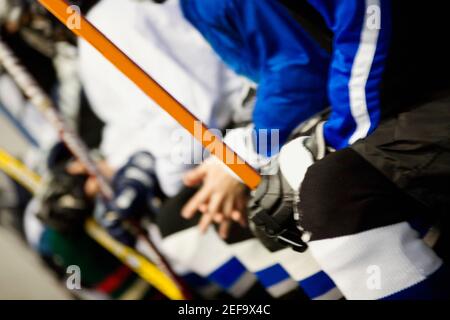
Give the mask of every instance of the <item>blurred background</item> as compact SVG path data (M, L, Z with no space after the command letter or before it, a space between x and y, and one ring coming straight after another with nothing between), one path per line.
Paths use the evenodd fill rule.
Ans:
M30 189L15 178L22 173L14 173L14 161L18 161L27 168L35 172L45 172L46 160L51 149L57 141L58 136L52 127L25 96L23 89L1 63L0 68L0 153L2 167L0 171L0 299L67 299L80 298L81 292L74 293L67 290L65 283L67 277L66 268L71 263L68 257L52 253L49 247L55 240L49 240L44 244L36 240L45 233L50 238L56 235L48 233L40 222L33 217L27 226L25 211L33 195ZM76 129L86 133L84 137L90 146L97 146L102 124L92 113L81 91L81 87L76 71L76 62L77 54L75 37L41 7L36 1L20 0L0 0L0 21L1 29L0 40L3 45L14 54L26 72L35 78L40 88L55 101L70 123ZM72 1L82 8L84 12L98 1ZM103 275L94 275L95 280L88 279L87 288L95 282L99 283ZM6 57L8 52L2 51L2 63ZM81 124L89 126L89 130L77 127ZM107 257L116 266L120 265L110 257ZM73 239L65 239L70 243Z

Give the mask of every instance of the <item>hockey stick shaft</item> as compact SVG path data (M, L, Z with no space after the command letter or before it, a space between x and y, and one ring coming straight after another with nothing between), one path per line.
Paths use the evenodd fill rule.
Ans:
M221 139L213 133L185 107L179 102L150 76L146 73L123 52L88 21L77 11L64 0L37 0L73 32L84 39L94 47L109 61L119 70L132 81L150 98L169 114L182 126L192 134L195 138L201 142L203 146L224 163L252 189L256 189L262 179L256 171L223 143ZM70 24L75 20L79 21L73 26Z
M66 123L64 119L57 111L52 101L40 87L32 76L25 68L9 47L4 42L0 40L0 61L4 68L11 76L18 86L30 100L33 105L45 116L50 123L56 129L62 140L70 150L86 168L89 174L96 177L102 194L107 198L111 198L113 194L110 186L105 178L98 169L96 164L90 156L87 148L70 126Z
M135 272L143 279L156 288L170 299L179 300L186 297L174 281L140 254L131 248L125 246L109 236L92 218L87 220L85 226L85 230L93 239ZM15 181L33 194L37 193L41 187L41 177L37 174L29 169L20 161L1 148L0 149L0 171L3 171Z
M113 198L113 191L107 180L103 175L90 155L88 149L72 128L65 121L63 117L57 110L51 99L47 95L40 87L32 76L20 62L11 49L4 42L0 40L0 62L19 87L30 100L45 116L58 132L63 142L78 160L83 164L90 175L96 178L99 185L101 194L107 199ZM137 236L140 243L146 248L149 258L157 264L159 268L169 276L187 295L188 289L183 285L169 265L165 258L159 253L156 247L148 237L144 231L139 229Z
M41 180L40 176L28 169L25 165L1 148L0 149L0 170L4 171L7 175L26 189L32 194L36 194L39 189L41 184Z

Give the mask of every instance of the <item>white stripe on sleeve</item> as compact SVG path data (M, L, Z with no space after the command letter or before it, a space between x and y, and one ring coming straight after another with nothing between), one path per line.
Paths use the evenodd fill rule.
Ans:
M366 98L366 86L370 73L376 52L379 35L379 29L375 28L370 28L368 22L371 17L370 15L369 8L373 6L377 6L381 9L379 0L366 0L366 6L364 23L361 35L360 44L353 63L349 85L350 106L352 115L356 124L356 129L349 141L350 145L358 140L367 136L371 126L371 122L368 110Z

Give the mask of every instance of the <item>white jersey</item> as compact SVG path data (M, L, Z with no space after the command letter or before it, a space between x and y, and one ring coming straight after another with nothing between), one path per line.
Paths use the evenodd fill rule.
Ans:
M242 103L243 90L248 84L247 80L237 76L224 65L201 36L183 17L178 0L170 0L161 5L148 1L122 0L103 0L89 12L88 19L144 70L203 122L214 128L222 128L230 119L232 110ZM101 149L109 163L117 169L136 151L148 150L157 158L157 175L163 189L168 195L173 195L180 189L182 174L192 165L180 163L180 152L189 158L201 156L201 146L196 143L179 143L180 135L185 136L181 141L191 141L189 133L185 130L154 102L143 93L93 48L82 40L80 46L80 69L82 81L88 97L96 114L106 123L103 134Z

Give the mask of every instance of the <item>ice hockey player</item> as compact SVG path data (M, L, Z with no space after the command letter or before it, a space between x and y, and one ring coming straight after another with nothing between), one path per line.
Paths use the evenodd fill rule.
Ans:
M240 105L242 100L240 91L246 84L224 67L201 37L183 18L177 1L169 1L160 7L149 2L103 0L87 17L137 62L198 116L213 126L223 127L226 123L228 105ZM188 164L175 165L170 157L173 142L169 137L179 127L156 107L151 108L146 97L87 44L80 43L81 67L84 85L95 110L106 123L102 148L108 162L116 168L123 166L119 172L133 172L133 179L126 178L127 183L117 188L117 199L122 199L121 194L132 194L135 201L144 203L147 196L152 194L152 187L138 180L152 181L151 186L160 184L166 196L172 197L180 190L183 175L192 165ZM283 268L278 265L279 260L292 261L290 249L273 255L256 240L248 230L240 231L239 242L230 245L222 241L214 230L202 237L193 223L180 221L179 210L193 190L185 190L162 209L158 223L164 238L162 250L177 264L210 278L235 295L240 297L252 283L254 277L246 269L253 272L275 298L297 290L298 285ZM131 242L119 221L106 221L109 231L124 242ZM306 254L304 260L295 262L309 266L297 272L302 274L301 279L307 279L319 266ZM333 284L326 281L320 290L314 291L313 298L332 292L335 296L340 297ZM131 216L130 212L136 213L136 203L128 199L126 208L115 208L123 213L118 220ZM189 143L182 151L189 156L197 153ZM214 83L207 79L218 79L217 89L205 91L205 83L209 89ZM120 28L111 23L120 12ZM207 119L211 107L223 110L219 113L213 111ZM154 168L146 169L145 163L153 163ZM124 192L130 186L129 181L135 191ZM193 91L199 96L195 100L191 99ZM190 51L182 50L189 43Z
M256 129L279 129L281 144L285 143L294 128L313 114L331 105L330 115L318 123L309 135L298 138L285 146L270 166L280 169L262 184L252 202L251 218L268 237L302 251L308 247L321 266L348 299L387 299L448 297L449 288L445 286L447 274L442 258L421 239L432 223L445 217L443 209L448 207L449 189L445 181L448 174L448 108L449 79L448 51L437 48L440 36L434 30L449 34L445 20L446 7L406 5L389 1L307 1L300 3L308 8L286 8L277 0L264 0L206 2L198 0L181 0L184 14L234 70L249 77L259 84L253 120ZM188 174L185 180L188 186L204 182L199 192L184 209L184 216L192 217L199 208L203 212L202 224L242 220L242 213L232 209L243 193L237 193L238 183L220 173L219 165L207 163ZM414 24L416 32L411 33L408 27ZM295 10L296 20L288 10ZM220 175L222 184L214 183ZM274 192L279 194L279 199L273 199Z

